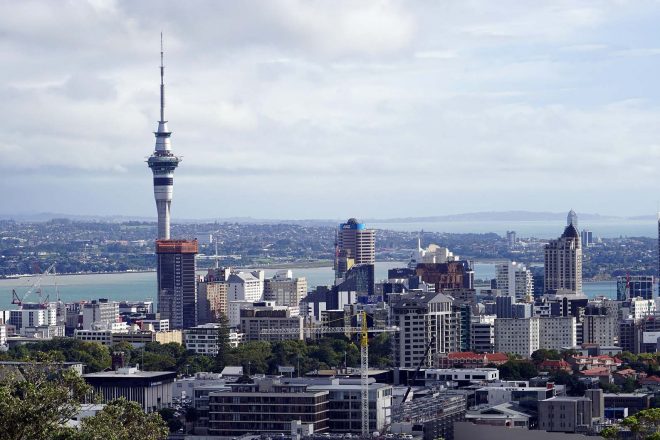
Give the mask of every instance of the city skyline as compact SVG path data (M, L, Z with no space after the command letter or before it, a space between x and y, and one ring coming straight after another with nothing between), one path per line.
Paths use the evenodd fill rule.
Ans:
M0 126L3 130L5 214L28 212L62 212L66 214L152 216L151 186L143 165L157 113L158 89L155 82L159 32L164 31L168 55L169 112L179 152L187 165L177 176L177 199L171 219L247 217L262 218L391 218L390 200L405 198L408 209L399 216L420 216L517 209L590 212L633 215L650 214L657 210L653 189L660 183L651 164L660 154L656 87L652 76L660 49L649 46L660 7L649 3L585 3L493 6L488 4L426 6L388 2L343 8L292 2L269 2L267 6L202 3L194 10L167 3L93 2L55 7L44 1L5 6L6 51L0 53L4 66ZM341 206L329 203L344 186ZM442 209L427 205L430 198L442 200ZM358 179L359 191L341 184Z

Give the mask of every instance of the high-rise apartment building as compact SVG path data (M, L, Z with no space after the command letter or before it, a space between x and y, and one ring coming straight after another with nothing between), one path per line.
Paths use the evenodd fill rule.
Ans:
M525 319L505 318L499 318L495 319L495 351L500 352L516 354L526 358L531 357L532 353L540 348L539 341L539 318L534 317Z
M446 353L460 351L460 314L452 310L452 298L440 293L413 293L403 295L393 304L391 310L392 324L400 329L393 334L394 364L404 368L415 368L423 359L423 365L430 367L438 353ZM433 340L431 347L424 360L425 348Z
M502 291L502 294L514 298L518 301L530 300L533 296L533 279L531 271L526 268L523 264L514 262L508 262L496 266L496 288Z
M555 240L551 240L545 247L544 252L544 270L545 274L544 281L545 292L565 293L582 295L582 249L578 232L574 224L569 224L565 229L561 237Z
M577 329L576 318L572 317L544 317L539 319L539 347L543 349L560 351L564 347L574 347L577 343Z
M375 264L375 231L371 229L367 229L365 224L359 223L355 218L351 218L345 223L340 224L337 233L335 270L339 279L342 275L339 265L339 259L340 255L344 259L352 260L352 264Z
M192 327L197 324L197 298L196 267L195 256L198 252L198 241L194 240L156 240L158 291L158 310L162 319L169 319L171 329L182 329Z
M228 284L223 281L218 281L210 280L206 277L198 283L197 316L197 323L200 324L218 322L221 315L227 316L228 312Z

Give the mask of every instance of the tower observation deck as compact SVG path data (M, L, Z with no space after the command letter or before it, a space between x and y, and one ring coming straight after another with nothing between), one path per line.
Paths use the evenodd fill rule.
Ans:
M158 222L158 239L170 239L170 210L173 193L173 183L174 171L182 159L172 154L170 138L172 133L168 128L164 113L165 105L164 72L162 35L161 33L160 96L160 117L157 130L154 134L156 138L155 150L147 161L149 167L153 173L154 194L157 208Z

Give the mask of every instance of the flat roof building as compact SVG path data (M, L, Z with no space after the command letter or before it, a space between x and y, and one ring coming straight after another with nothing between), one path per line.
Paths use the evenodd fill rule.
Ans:
M310 390L306 384L285 384L276 379L264 378L248 384L229 384L230 390L209 393L209 436L240 436L246 434L257 435L261 434L290 432L292 420L299 420L304 424L312 424L316 433L328 432L329 410L329 390Z
M153 412L172 406L172 384L176 376L176 372L164 371L141 371L136 368L120 368L115 371L93 373L82 375L86 382L94 388L95 393L101 397L102 404L122 397L138 403L146 413Z

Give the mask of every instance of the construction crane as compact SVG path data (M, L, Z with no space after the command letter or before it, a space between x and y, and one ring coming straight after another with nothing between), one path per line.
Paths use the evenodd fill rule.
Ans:
M41 285L45 276L50 274L54 275L56 274L55 267L55 263L52 263L46 270L41 273L33 280L29 286L28 290L21 296L19 296L15 289L12 289L12 304L15 304L21 306L25 303L28 296L34 292L37 292L40 298L40 304L43 306L48 300L48 296L44 299L42 296Z
M369 438L369 384L368 377L369 369L368 346L368 331L390 332L397 331L398 327L390 327L368 328L367 323L367 314L364 310L358 314L361 318L361 322L359 327L346 326L336 327L304 327L303 331L310 336L313 332L318 335L342 333L345 334L360 334L360 352L361 356L360 377L361 403L361 434L362 438ZM265 329L261 330L260 334L265 335L280 335L299 334L300 329L283 328L285 329Z
M402 403L405 403L415 381L423 364L426 359L429 352L431 348L435 343L436 338L433 335L426 347L424 354L420 360L414 373L411 379L408 380L408 386L403 398Z

